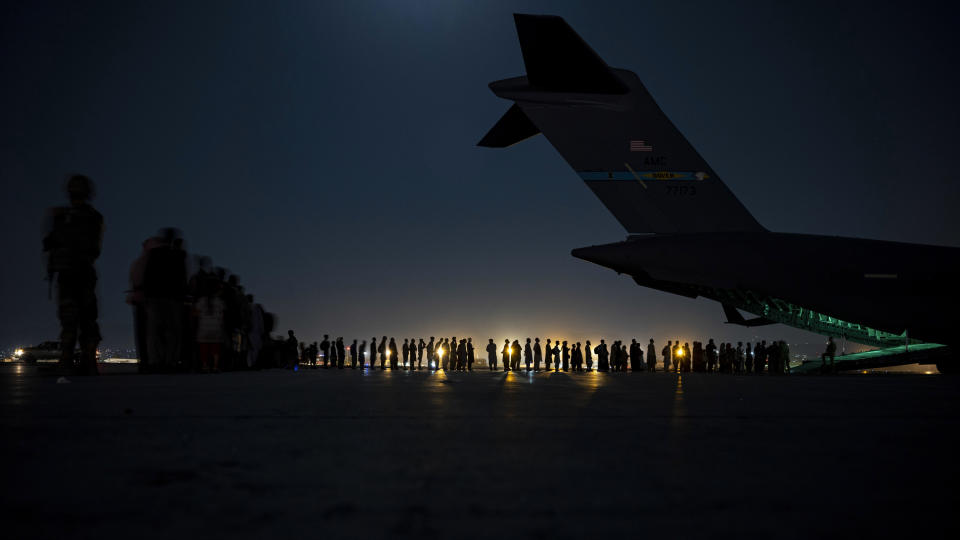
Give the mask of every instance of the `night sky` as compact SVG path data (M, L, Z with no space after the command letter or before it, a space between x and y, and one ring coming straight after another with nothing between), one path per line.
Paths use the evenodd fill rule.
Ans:
M746 330L724 324L720 305L640 288L629 278L570 256L571 248L622 240L626 233L541 135L504 151L474 146L511 104L493 96L487 83L525 73L512 17L513 12L560 14L611 66L634 70L673 121L761 223L772 230L960 246L957 169L958 16L924 3L744 2L380 2L3 2L0 6L0 174L3 188L0 347L56 338L55 304L47 299L40 241L44 210L64 202L62 187L67 173L84 172L98 184L97 206L108 225L98 269L101 324L107 347L132 344L130 309L124 302L128 270L144 239L166 225L182 228L188 248L237 273L249 291L304 341L329 333L347 338L450 336L589 339L772 339L821 343L821 338L782 326ZM798 267L824 262L797 259Z

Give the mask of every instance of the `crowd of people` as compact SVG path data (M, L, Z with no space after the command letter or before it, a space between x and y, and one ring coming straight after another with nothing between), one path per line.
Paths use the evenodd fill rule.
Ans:
M635 371L659 371L752 374L785 374L789 372L789 346L783 341L749 343L721 343L718 347L711 338L705 346L697 340L692 344L669 340L659 351L653 339L644 347L634 339L628 344L618 340L608 346L604 338L594 347L589 339L584 343L547 339L542 346L540 338L527 338L522 346L518 340L506 339L501 347L490 338L484 350L486 358L478 358L472 338L405 338L400 346L397 338L384 336L359 342L355 338L348 346L342 337L332 339L326 334L321 342L298 342L294 332L290 329L284 348L282 367L298 369L302 366L309 368L419 370L472 371L475 365L491 371L517 371L538 372L542 371L567 372L598 371L602 372Z
M131 266L127 302L133 306L135 340L141 372L222 371L275 365L273 341L270 336L275 320L241 285L238 276L221 267L213 267L210 257L195 256L195 271L189 276L187 255L182 237L176 229L168 228L143 242L143 251Z
M652 338L644 349L634 338L630 343L600 341L596 344L547 339L542 347L540 338L506 341L500 346L488 338L485 359L479 358L472 338L404 338L401 346L393 336L346 345L342 337L307 344L298 341L292 329L285 339L271 337L277 321L242 286L238 276L221 267L213 267L209 257L196 256L194 273L188 270L188 258L181 233L169 227L143 242L143 250L130 267L130 289L126 300L133 308L136 347L141 372L215 371L276 367L296 369L300 367L349 368L420 370L469 371L485 363L487 370L525 371L656 371L782 374L789 372L789 347L782 341L741 344L693 342L693 346L670 340L659 352ZM81 374L97 374L96 350L101 338L97 322L96 275L94 264L100 253L105 220L90 204L95 189L89 177L73 174L65 185L70 205L50 209L43 244L50 284L57 283L58 318L61 324L61 368ZM831 340L822 360L833 365L835 346Z

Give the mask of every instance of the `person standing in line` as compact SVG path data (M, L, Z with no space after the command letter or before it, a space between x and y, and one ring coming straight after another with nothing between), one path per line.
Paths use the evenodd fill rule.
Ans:
M570 349L568 345L567 341L563 341L561 350L562 358L562 368L564 372L567 372L569 368L570 354Z
M354 339L350 347L349 347L351 359L351 369L356 369L357 365L358 355L358 346L357 341L358 340Z
M615 372L619 371L620 351L620 340L616 340L611 344L610 353L610 371Z
M754 349L754 371L758 374L762 374L766 365L766 343L764 339L759 343L757 343Z
M533 355L531 343L531 339L526 337L526 342L524 348L524 355L526 370L529 373L532 369Z
M420 337L417 346L417 370L422 369L422 362L426 345L423 339Z
M345 356L345 346L342 337L338 337L336 344L338 356L338 360L337 369L343 369L346 361Z
M518 340L514 340L511 346L512 356L512 362L511 369L514 371L520 371L522 349Z
M457 371L463 371L466 369L467 359L466 339L461 339L457 348Z
M371 338L371 341L368 358L368 364L370 370L374 369L375 365L376 357L378 349L376 337L375 336Z
M391 337L388 348L389 354L389 358L390 366L391 370L397 370L399 361L399 352L398 347L396 343L395 338Z
M644 370L645 366L642 347L638 344L636 344L635 350L632 356L631 366L631 370L635 372Z
M503 348L501 352L502 356L502 360L504 364L504 372L510 371L512 357L510 344L509 339L506 339Z
M416 370L416 358L417 354L416 339L411 337L409 340L409 363L408 370Z
M402 362L401 367L406 368L408 364L410 348L409 340L405 338L402 347Z
M551 339L548 338L546 341L545 352L545 359L544 370L549 372L552 363L553 355L553 347L551 344Z
M639 353L640 347L636 340L637 339L631 339L631 343L629 347L630 353L631 363L630 367L632 371L640 371L640 367L637 363L637 358L639 357Z
M585 343L585 357L586 367L588 372L592 372L593 368L593 355L591 343L588 339Z
M745 373L745 361L743 343L738 341L736 349L736 373L741 374Z
M448 350L449 360L448 364L449 370L453 371L457 371L459 369L458 350L458 342L457 338L453 337L449 342L449 346Z
M706 367L708 373L714 372L717 363L716 358L717 349L715 344L713 338L710 338L705 348L707 366Z
M554 367L554 372L559 372L561 360L561 353L560 340L555 340L554 343L553 353Z
M752 346L750 342L748 341L745 346L745 350L744 354L745 360L745 373L750 375L753 371L753 357Z
M337 344L335 338L330 345L330 368L332 369L337 367L338 363L338 357Z
M669 372L671 369L672 342L672 341L668 341L668 342L661 351L661 355L663 359L664 371Z
M443 344L440 348L441 359L443 364L443 371L450 371L450 367L453 363L452 357L453 355L453 347L450 346L450 338L443 338Z
M358 350L358 354L359 368L362 371L364 368L364 362L366 354L366 340L361 342Z
M647 361L647 369L652 373L656 371L656 350L655 343L653 338L651 338L647 346L647 353L646 357Z
M579 342L577 342L574 347L573 355L574 367L574 371L579 372L583 372L583 359L582 344Z
M497 355L496 346L492 338L490 338L487 345L486 349L488 356L488 371L497 371Z
M436 370L438 367L435 361L435 340L433 336L431 336L429 341L426 346L426 353L428 364L428 369Z
M380 359L380 370L386 370L387 348L387 344L388 344L386 336L382 336L378 351Z
M472 367L475 361L475 352L474 347L472 341L472 337L467 337L467 370L472 372Z
M605 372L609 369L606 344L603 338L600 342L595 348L593 352L597 354L598 360L598 371Z
M536 336L533 349L534 367L534 372L539 372L540 368L543 358L542 353L542 349L539 337Z

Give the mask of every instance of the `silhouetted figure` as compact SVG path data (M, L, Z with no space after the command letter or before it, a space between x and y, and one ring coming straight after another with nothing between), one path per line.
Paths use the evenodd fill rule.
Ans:
M548 338L546 341L545 352L545 358L544 371L550 371L551 366L553 357L553 347L551 344L551 339Z
M457 352L458 344L459 343L456 337L452 337L449 343L449 365L450 369L454 371L458 369L458 356Z
M608 354L607 347L604 340L602 338L599 345L593 349L595 354L596 352L598 359L598 371L605 372L609 370Z
M89 204L94 194L94 186L90 179L82 175L74 175L67 181L66 190L70 206L53 208L49 212L48 230L43 239L43 249L47 256L47 274L51 284L56 274L58 315L61 328L60 339L60 368L65 371L73 371L74 350L78 342L80 347L79 374L97 375L96 350L101 338L97 321L98 309L95 288L97 277L94 264L101 251L104 223L102 215Z
M183 308L187 293L186 254L178 242L176 230L167 228L162 231L160 244L149 252L144 278L144 289L147 305L147 337L150 361L161 371L172 371L178 368L183 348L184 325L184 312ZM229 323L231 312L230 298L225 298L225 318L227 332L231 327Z
M747 342L745 346L745 350L744 354L745 360L745 373L751 374L753 370L753 360L754 356L752 350L751 342Z
M324 333L323 339L320 344L320 350L323 357L322 364L323 368L327 369L329 367L328 363L331 358L330 350L331 346L328 335Z
M359 369L363 370L364 366L366 353L367 349L366 345L367 343L365 339L361 343L358 349L358 353Z
M821 371L825 373L832 373L834 370L834 362L836 350L836 345L833 340L832 336L828 338L825 352L821 356L822 363L821 367ZM829 357L829 368L826 362Z
M656 371L656 349L655 344L653 339L651 338L647 346L647 353L646 357L648 370L652 373Z
M635 372L644 370L645 366L642 347L638 343L634 343L632 347L634 351L631 355L631 370Z
M574 345L572 354L573 368L574 372L583 372L583 363L582 346L580 342L578 342Z
M457 348L457 370L462 371L466 369L467 359L466 339L461 339Z
M298 341L292 329L288 331L288 337L285 343L285 358L284 367L288 369L294 369L297 367L298 359Z
M563 341L561 350L562 358L562 369L565 373L569 370L570 354L570 348L568 345L567 341Z
M518 340L514 340L511 345L511 349L512 355L511 354L512 362L511 369L514 371L520 371L522 349Z
M417 347L417 368L418 370L422 369L422 364L424 353L426 346L424 340L420 337Z
M534 372L539 372L541 368L541 364L543 359L542 350L539 337L536 337L533 348L533 366Z
M475 360L475 354L474 347L472 343L472 337L467 339L467 370L472 371L472 366Z
M506 339L503 348L501 352L502 356L502 360L504 365L504 372L510 371L512 357L510 344L509 339Z
M435 346L435 340L432 335L426 347L426 352L428 363L428 369L432 369L436 370L439 367L436 361L435 356L436 347Z
M371 339L371 343L369 351L369 357L368 359L369 369L374 369L378 350L377 341L374 335Z
M707 372L714 372L716 368L717 362L717 348L712 338L710 338L706 347Z
M669 372L671 368L672 345L672 341L668 341L668 342L661 351L661 355L663 359L664 371Z
M692 368L692 355L690 346L688 342L685 342L683 346L683 358L682 367L684 372L690 372Z
M739 374L744 373L745 369L745 361L743 343L738 341L735 351L735 372Z
M559 339L554 341L554 346L552 350L552 356L554 363L554 372L559 372L561 359L561 354L560 343Z
M532 367L533 357L533 353L531 343L531 339L527 337L524 347L524 356L526 371L531 373Z
M619 340L615 340L611 345L610 352L610 371L616 372L620 370L621 353Z
M404 342L402 346L402 362L401 366L406 368L408 364L410 353L410 344L408 339L404 339Z
M493 371L497 370L497 353L496 346L492 338L490 338L486 347L488 358L487 357L488 365L488 370Z
M586 369L589 373L593 371L593 349L590 340L585 341L585 355Z
M692 370L695 372L702 372L706 371L706 363L702 342L696 341L693 343L692 358Z
M449 370L451 351L448 340L444 338L438 349L438 355L440 356L441 364L442 368L445 372Z
M336 346L338 358L338 361L337 365L338 369L343 369L346 361L345 356L345 345L342 337L338 337L336 342Z
M382 336L378 351L380 358L380 370L386 370L387 350L387 336Z
M350 353L351 361L350 365L351 369L356 369L357 366L358 352L357 340L354 340L349 348Z
M766 343L764 339L759 343L757 343L754 349L754 372L758 374L763 374L766 364Z
M398 347L396 343L395 338L391 337L388 348L388 357L390 364L391 370L398 370L399 355Z
M333 369L337 368L339 361L337 341L335 338L330 344L330 361L329 368Z

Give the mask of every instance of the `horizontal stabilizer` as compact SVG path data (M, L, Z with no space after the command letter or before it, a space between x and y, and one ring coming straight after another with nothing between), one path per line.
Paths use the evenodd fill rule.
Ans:
M759 317L751 319L745 319L735 307L727 304L722 304L723 309L726 316L728 324L734 324L747 327L765 326L766 325L775 324L775 322L762 317Z
M532 123L518 105L514 104L508 110L483 138L479 141L478 146L496 148L504 148L517 143L540 133L539 129Z
M541 90L560 92L624 94L629 88L617 77L603 60L562 18L557 16L514 14L518 34L528 78L531 85Z

